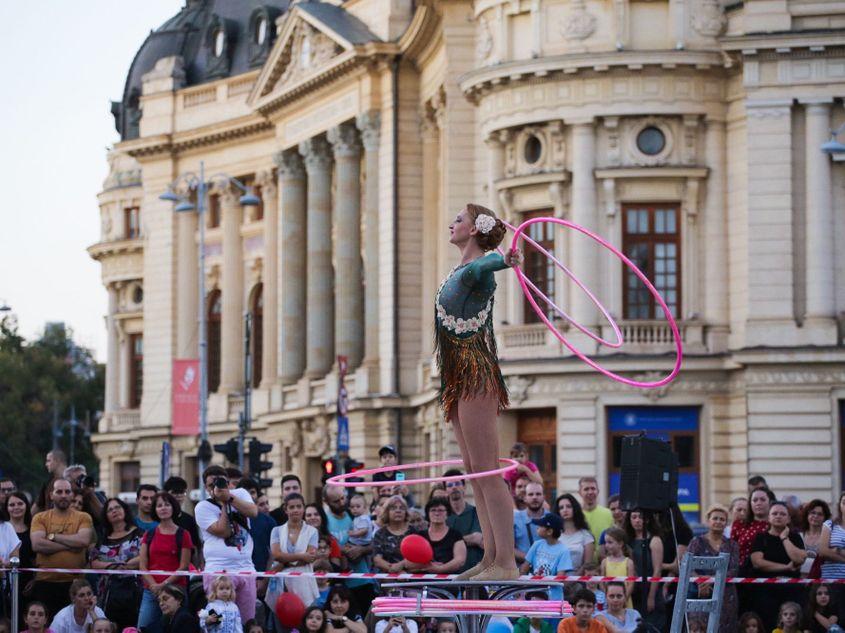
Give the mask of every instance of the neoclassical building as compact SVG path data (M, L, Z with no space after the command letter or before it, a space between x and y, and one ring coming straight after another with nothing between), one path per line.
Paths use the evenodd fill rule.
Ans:
M756 0L726 4L711 0L423 0L244 1L194 0L147 38L130 68L123 97L112 109L121 139L109 153L110 173L98 198L103 232L88 252L100 263L109 299L106 413L94 438L103 486L117 493L158 478L162 440L172 440L171 471L195 479L197 437L170 436L172 361L197 356L199 309L207 314L210 434L214 443L233 437L244 401L244 313L253 315L252 362L253 433L274 445L271 476L297 471L310 491L320 484L321 460L335 452L339 354L347 356L351 456L373 466L381 444L395 443L404 462L455 457L457 446L438 409L431 350L433 299L438 283L458 260L448 241L448 223L468 200L489 205L513 224L534 216L558 216L592 229L623 249L655 282L678 321L687 356L677 381L645 392L606 379L573 356L540 322L509 272L500 273L495 314L501 360L514 405L499 421L503 455L513 440L525 441L551 492L575 489L579 475L597 475L603 495L617 487L620 437L641 430L671 441L680 458L681 502L688 513L743 492L748 475L763 473L777 492L829 499L843 486L842 430L845 395L845 228L843 163L819 150L832 129L845 121L845 9L832 1ZM671 333L658 305L616 258L577 232L542 223L531 226L530 237L552 251L596 294L620 325L626 343L619 349L603 347L559 321L568 339L613 371L651 381L667 373L675 362ZM263 204L241 208L238 190L215 181L205 216L206 300L198 306L198 214L177 212L158 196L181 174L196 172L202 160L208 174L224 172L254 187ZM611 330L585 294L542 255L528 247L525 268L532 280L580 323L611 339Z

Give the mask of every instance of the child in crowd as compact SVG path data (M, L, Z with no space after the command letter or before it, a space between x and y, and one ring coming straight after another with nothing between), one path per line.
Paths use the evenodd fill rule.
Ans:
M541 618L525 616L517 619L513 626L513 633L554 633L554 627L549 621ZM543 591L532 591L525 596L529 600L548 600L548 594Z
M319 592L319 595L312 604L322 607L324 606L331 587L329 578L319 576L315 578ZM313 572L332 572L332 567L326 560L319 560L313 564Z
M201 610L199 614L201 628L204 633L242 633L243 629L239 608L235 602L235 590L231 579L227 576L220 576L213 579L208 596L208 603L205 609Z
M451 619L437 619L436 633L458 633L458 629L455 621Z
M810 589L807 609L803 626L804 631L810 633L839 633L843 631L839 623L841 614L836 603L831 598L830 586L824 584L812 585Z
M244 625L244 633L265 633L265 630L261 624L255 619L249 619Z
M765 633L765 628L761 617L754 612L749 611L742 614L739 621L738 629L739 633Z
M627 556L627 537L624 530L614 526L604 531L606 557L601 561L600 572L601 576L632 577L636 574L633 560ZM631 597L634 586L633 582L625 582L627 598L626 608L633 608Z
M800 623L801 619L801 608L796 602L784 602L780 608L778 618L778 626L772 633L801 633Z
M367 546L372 543L374 531L373 522L367 511L367 507L363 495L355 494L351 496L349 503L349 511L353 518L352 527L348 530L349 538L347 542L349 545L360 546ZM351 562L357 560L352 558L347 550L345 553Z
M596 582L592 581L585 583L586 589L592 591L596 599L596 609L599 611L604 611L606 607L606 594L602 587ZM600 571L600 566L592 563L590 563L584 566L584 576L597 576L602 575Z
M531 546L526 554L525 560L520 567L520 572L524 574L529 573L542 576L552 576L565 573L573 569L569 548L558 541L564 524L558 514L547 513L542 517L531 521L538 526L538 538ZM560 587L552 587L549 592L551 601L564 599Z
M117 633L117 624L105 618L98 618L88 625L87 633Z
M36 601L32 601L27 607L24 620L27 628L23 633L53 633L52 629L47 628L48 615L46 607L43 603Z
M594 594L590 591L586 589L580 589L575 595L573 599L574 613L574 617L567 618L560 621L557 628L557 633L608 633L608 630L602 622L593 618L596 603Z

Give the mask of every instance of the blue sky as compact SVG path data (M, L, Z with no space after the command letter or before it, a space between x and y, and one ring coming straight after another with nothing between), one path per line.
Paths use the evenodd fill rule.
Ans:
M3 88L0 103L0 186L0 299L9 305L18 318L21 333L29 339L39 334L47 321L63 321L74 330L78 343L93 348L99 360L106 359L104 319L108 300L100 279L99 264L90 259L85 249L99 238L99 213L96 196L107 174L106 149L118 139L110 112L110 101L121 98L126 72L147 34L181 9L182 0L49 0L37 3L0 2L0 23L4 26L0 44L0 79Z

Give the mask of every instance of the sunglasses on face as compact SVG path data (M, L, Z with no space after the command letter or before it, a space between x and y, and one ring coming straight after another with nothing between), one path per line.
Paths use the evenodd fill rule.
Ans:
M458 482L448 482L445 484L447 488L462 487L463 485L462 483Z

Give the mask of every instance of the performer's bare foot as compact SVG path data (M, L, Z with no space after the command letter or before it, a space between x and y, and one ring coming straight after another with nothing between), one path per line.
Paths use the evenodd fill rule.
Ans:
M482 559L480 562L471 568L461 573L456 576L455 580L468 580L490 567L493 564L486 562Z
M519 570L515 567L502 567L494 564L484 570L470 579L474 581L492 581L515 580L519 578L520 576Z

